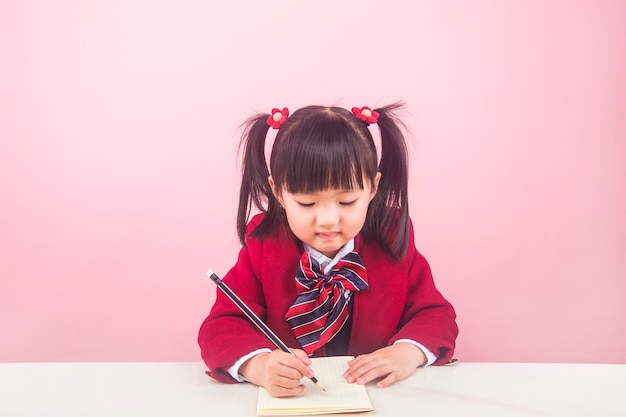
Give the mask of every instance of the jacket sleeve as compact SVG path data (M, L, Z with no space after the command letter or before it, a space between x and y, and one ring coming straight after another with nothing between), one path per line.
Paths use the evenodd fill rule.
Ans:
M198 341L201 351L201 357L209 369L208 374L220 382L232 383L237 382L226 372L236 361L245 355L257 349L264 348L275 349L274 345L262 334L227 296L221 290L216 289L217 293L215 302L209 314L200 327ZM247 243L246 247L241 249L237 262L233 268L223 277L223 281L262 319L266 320L266 304L261 283L255 270L258 266L262 248L258 241L250 239ZM255 226L251 223L250 229Z
M436 288L429 264L426 260L415 248L412 225L406 261L408 265L408 283L406 304L400 322L400 326L390 343L400 339L410 339L420 343L429 349L437 358L434 364L439 365L445 364L451 359L454 352L456 338L458 334L458 327L456 323L456 314L453 307Z

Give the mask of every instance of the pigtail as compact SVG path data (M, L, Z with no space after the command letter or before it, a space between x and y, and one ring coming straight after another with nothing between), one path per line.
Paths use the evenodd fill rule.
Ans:
M371 204L369 216L371 218L367 232L380 242L384 242L384 249L396 258L400 258L406 253L409 237L408 182L408 167L407 146L403 132L406 128L396 114L404 105L401 101L393 104L374 110L380 114L376 125L380 128L381 144L381 153L379 167L381 178L376 196Z
M243 146L243 158L242 177L237 218L237 231L240 242L245 246L247 224L253 206L262 212L266 212L265 204L273 200L272 191L268 182L269 172L265 157L265 143L269 126L266 122L268 114L259 114L247 120L244 124L244 130L240 144L240 150Z

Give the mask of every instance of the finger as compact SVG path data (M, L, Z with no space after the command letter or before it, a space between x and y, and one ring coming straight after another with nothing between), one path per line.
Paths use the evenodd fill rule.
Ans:
M296 353L297 356L289 355L289 358L285 358L285 365L293 369L297 370L300 374L300 378L304 376L309 377L309 378L314 376L314 372L309 366L311 362L306 355L306 353L302 352L305 356L303 357L301 353Z
M280 376L276 376L272 381L272 385L283 388L288 389L293 389L297 388L302 385L300 381L300 379L296 379L288 377Z
M273 374L278 378L284 378L285 380L289 380L294 381L289 385L284 385L282 386L292 387L296 386L304 375L300 370L292 366L286 365L281 365L273 370Z
M283 366L278 369L274 369L267 374L267 378L264 385L273 396L281 396L296 395L304 389L300 380L302 376L297 370Z
M296 357L297 357L303 361L307 366L310 366L312 362L311 361L307 353L304 351L300 349L294 349L292 350Z
M382 358L373 356L369 361L360 363L357 368L350 370L350 373L346 379L350 382L354 382L358 384L365 384L378 378L384 377L393 372L395 369L392 364Z
M391 372L383 379L376 384L378 388L384 388L398 381L398 378L396 373L395 372Z
M348 368L344 374L344 376L349 383L355 382L365 374L372 369L376 367L376 363L372 357L368 356L369 357L362 357L357 360L349 362Z
M382 367L375 367L356 377L355 382L360 385L366 384L378 378L385 376L389 371L385 371Z
M293 388L288 388L280 386L271 386L267 388L269 394L274 397L288 397L300 395L304 390L304 385L299 385Z
M303 371L306 372L306 367L300 359L296 358L292 355L284 352L281 352L274 355L274 359L266 363L266 374L270 380L280 377L294 380L296 384L303 376Z

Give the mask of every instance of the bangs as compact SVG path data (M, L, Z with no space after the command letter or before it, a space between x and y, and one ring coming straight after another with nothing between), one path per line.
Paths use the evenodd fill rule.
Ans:
M357 154L334 153L332 149L314 149L315 152L306 152L299 158L295 158L287 162L282 182L287 191L291 193L310 193L330 189L339 189L344 190L363 189L363 179L362 162L356 158Z
M285 129L286 137L280 137L282 132L277 135L270 162L272 176L277 186L291 193L312 193L332 188L344 190L363 189L363 177L373 181L377 170L376 150L369 146L372 141L359 136L352 125L341 117L328 113L332 117L319 118L303 120L294 129ZM365 128L366 134L370 133Z

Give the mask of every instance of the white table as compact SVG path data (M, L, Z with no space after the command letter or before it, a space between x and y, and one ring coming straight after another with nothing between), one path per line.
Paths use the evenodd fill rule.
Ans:
M190 417L255 416L257 388L250 384L222 384L211 380L204 374L205 366L200 363L2 363L0 367L0 417L54 417L143 416L150 417L171 416ZM461 363L453 366L420 369L410 378L385 389L368 386L368 391L375 409L373 416L520 416L586 416L626 416L626 365L475 363Z

